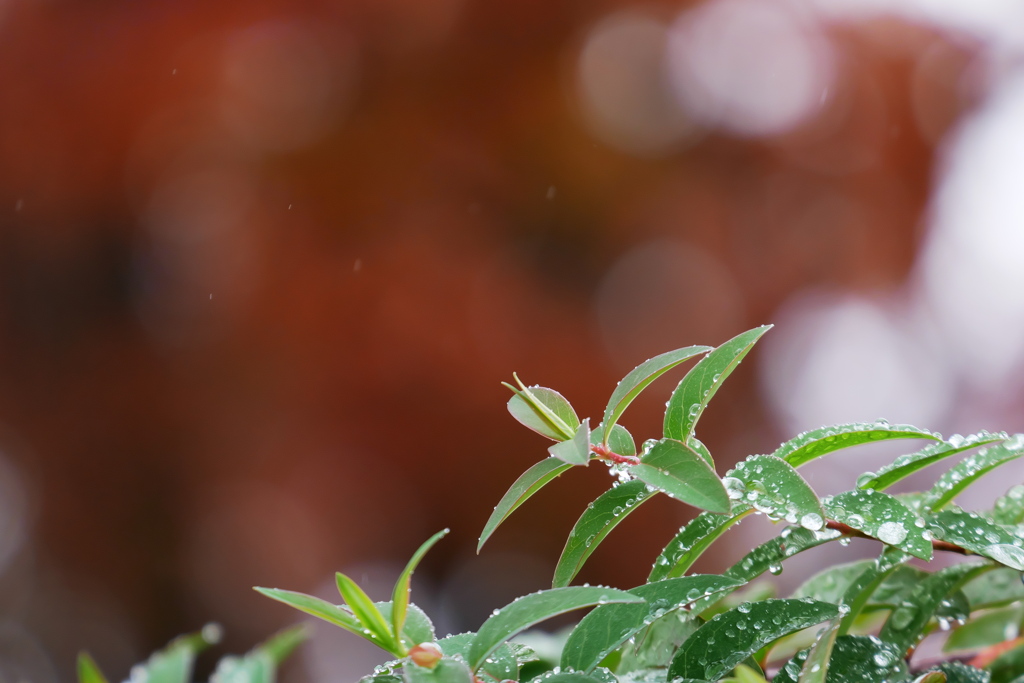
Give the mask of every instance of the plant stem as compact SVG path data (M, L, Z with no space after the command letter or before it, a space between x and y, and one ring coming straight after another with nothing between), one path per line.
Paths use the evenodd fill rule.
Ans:
M847 536L875 540L875 538L845 524L832 520L826 520L826 528L837 530ZM975 555L973 552L957 545L945 541L937 540L931 541L933 549L937 551L951 552L963 555Z

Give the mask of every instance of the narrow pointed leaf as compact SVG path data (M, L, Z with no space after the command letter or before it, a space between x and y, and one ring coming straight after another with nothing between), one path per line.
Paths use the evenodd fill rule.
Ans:
M254 652L265 654L273 665L279 665L293 653L295 649L310 637L311 633L309 628L305 625L299 625L287 628L276 634L255 648Z
M857 636L841 635L836 638L830 660L830 675L827 679L832 683L877 683L890 680L903 680L902 675L906 673L906 667L897 648L872 636ZM804 650L792 659L773 679L773 683L797 683L801 670L808 655L808 650Z
M1018 571L1024 571L1024 548L1020 547L1021 539L1006 528L976 514L956 509L946 509L928 518L929 527L935 537L996 561Z
M508 401L507 408L514 418L528 428L551 439L559 441L571 438L580 422L570 403L558 392L548 388L536 386L526 388L516 375L515 379L520 388L505 383L503 384L514 392L513 397Z
M149 683L191 683L193 665L197 654L220 639L220 628L215 625L209 625L201 631L176 638L163 649L153 654L143 666L141 677Z
M798 524L812 530L821 529L825 524L823 507L814 491L793 466L778 457L770 455L754 455L741 462L727 474L724 483L728 487L730 497L737 499L774 518L783 519L792 524Z
M1010 488L1004 495L997 499L990 514L991 519L998 524L1014 526L1024 523L1024 484L1019 484Z
M908 425L891 425L885 421L881 420L873 423L853 423L824 427L803 433L779 446L773 454L785 460L794 467L798 467L818 457L843 449L863 444L887 440L912 438L941 441L940 435Z
M412 603L406 605L406 617L403 627L402 635L405 641L414 645L435 640L435 633L433 623L423 610ZM387 622L392 622L392 601L382 601L373 603Z
M319 598L298 592L280 589L256 587L256 591L270 598L283 603L301 611L324 620L383 647L375 636L365 634L362 625L354 615L342 608Z
M693 575L651 583L627 591L644 599L646 603L618 603L599 606L586 615L574 629L563 647L561 665L563 669L573 669L587 673L593 671L604 658L656 619L697 600L741 584L726 577L707 575Z
M1024 584L1018 571L1000 567L974 578L964 585L963 590L974 610L997 607L1018 601L1024 601Z
M488 656L502 644L517 633L551 617L580 608L615 602L631 602L642 603L644 599L626 592L602 586L573 586L546 590L524 596L495 612L479 629L469 650L468 663L475 672Z
M374 603L358 585L351 578L339 572L335 576L338 590L348 607L365 628L370 630L377 638L384 648L398 656L405 655L404 649L398 641L397 634L392 633L391 626L381 613Z
M666 578L680 576L686 572L711 544L733 525L746 516L752 513L754 509L744 506L734 506L734 512L730 515L722 515L705 512L698 515L680 530L678 534L668 543L656 560L647 580L651 582Z
M800 672L798 683L825 683L829 668L831 656L840 628L840 618L832 619L828 626L817 638L810 650Z
M707 405L722 384L739 364L760 337L770 329L772 325L765 325L745 332L724 343L710 352L690 370L674 391L667 405L664 421L664 436L684 442L693 434L696 424Z
M511 647L507 643L501 645L487 657L481 669L495 681L512 680L517 680L519 675L519 663ZM469 632L445 637L436 643L448 657L459 657L467 661L469 657L469 653L475 634Z
M616 423L612 428L607 440L607 447L616 454L629 456L636 455L637 451L635 440L625 427ZM600 444L604 436L605 432L603 422L598 427L591 432L591 443L595 445Z
M922 637L925 627L944 599L974 575L989 569L985 566L968 563L961 563L938 571L928 576L915 587L907 597L893 611L883 626L879 636L884 641L895 645L904 653Z
M983 449L959 462L941 476L931 490L926 493L921 505L926 510L939 511L976 480L1001 465L1016 459L1024 454L1024 435L1018 434L1006 441Z
M972 448L997 442L1008 438L1005 433L992 434L987 432L982 432L966 437L955 435L947 440L932 444L914 453L899 456L890 464L874 472L866 472L857 479L857 488L883 490L912 474L939 461Z
M571 465L586 465L590 458L590 442L591 434L589 424L589 418L586 418L577 428L573 438L550 446L548 450L551 455Z
M553 584L556 588L568 585L580 570L588 558L609 533L629 514L635 510L652 495L643 481L633 480L614 487L606 491L587 507L571 531L555 569Z
M864 559L830 566L813 575L803 582L793 593L791 597L796 598L809 597L816 600L839 604L842 600L851 584L867 569L875 566L875 559Z
M1021 634L1021 626L1024 622L1024 605L1017 605L1010 607L989 611L973 618L965 624L953 630L943 647L943 652L974 651L1018 638Z
M553 457L548 457L532 466L517 479L501 499L486 523L479 540L477 549L478 553L483 545L505 519L524 502L551 481L573 466Z
M645 452L640 464L630 468L630 472L640 480L676 499L709 512L728 513L730 509L730 500L722 482L703 457L683 443L673 439L662 439Z
M755 603L745 603L727 612L718 615L699 628L680 648L671 662L668 673L668 680L678 677L718 680L746 658L764 646L788 634L837 617L839 613L837 605L809 600L785 600L773 599Z
M615 424L632 401L653 381L672 368L690 359L708 352L712 348L705 346L690 346L671 351L657 356L646 361L635 368L620 381L613 392L606 407L603 420L605 427L605 444L610 429Z
M863 611L880 585L900 567L910 559L909 555L888 546L884 552L849 583L844 591L841 602L849 608L847 613L843 616L840 626L840 635L846 635L853 626L857 618Z
M78 683L108 683L107 679L100 670L95 662L89 654L85 652L81 652L78 657L77 664Z
M921 559L930 560L932 556L932 543L924 535L924 521L898 499L883 492L868 490L854 490L842 493L825 500L825 509L830 519L843 523L885 543Z
M409 601L411 576L418 565L427 552L442 538L449 533L450 529L444 529L434 535L420 546L409 561L397 580L392 593L392 608L391 619L392 633L399 641L404 628Z

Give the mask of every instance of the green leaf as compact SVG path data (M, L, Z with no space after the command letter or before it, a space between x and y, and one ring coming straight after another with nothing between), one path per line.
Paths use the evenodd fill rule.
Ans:
M342 608L319 598L305 594L288 590L258 587L253 589L270 598L281 602L301 611L324 620L354 634L364 638L387 650L373 633L365 634L361 623L353 614Z
M835 451L867 443L872 443L886 440L914 438L941 441L940 435L908 425L891 425L886 421L880 420L873 423L852 423L825 427L805 432L782 444L773 454L785 460L794 467L798 467L814 459Z
M991 518L996 523L1010 526L1024 524L1024 484L1019 484L1010 488L1004 495L997 499L991 512Z
M651 582L670 577L680 576L685 573L712 543L716 540L729 528L754 510L745 506L738 509L734 507L735 511L730 517L706 512L700 514L679 530L678 534L668 543L656 560L647 580Z
M944 599L952 593L972 576L989 569L985 566L963 563L942 569L925 577L893 611L883 626L879 636L882 640L897 646L904 653L922 637L926 626Z
M399 635L391 632L391 626L381 613L374 603L366 594L353 580L338 571L336 575L336 582L338 590L348 607L360 622L364 628L368 629L376 638L376 642L390 652L398 656L406 655L405 649L400 642Z
M454 658L444 657L431 669L420 667L412 663L406 664L403 668L405 683L474 683L474 676L470 669L463 661Z
M498 681L509 679L518 681L519 675L519 663L511 647L506 643L498 647L486 660L481 668L489 676ZM467 661L469 657L469 651L475 635L469 632L447 637L438 641L438 645L444 654L451 657L459 657Z
M829 669L831 656L840 628L841 618L835 618L830 623L817 637L807 656L799 674L798 683L825 683Z
M414 604L408 603L406 609L406 617L402 633L404 640L415 645L425 642L433 642L435 638L434 625L425 612ZM383 601L374 603L386 621L393 622L392 615L392 601Z
M947 683L947 677L944 672L935 670L924 673L913 679L913 683Z
M974 578L964 585L963 590L974 610L998 607L1020 600L1024 600L1024 586L1021 573L1015 570L1000 567Z
M358 683L405 683L404 678L393 674L381 674L379 675L370 675L359 679Z
M561 664L562 669L573 669L587 673L591 672L613 651L656 619L697 600L741 584L726 577L708 575L693 575L650 583L627 591L644 599L646 603L618 603L599 606L583 618L571 633L563 649Z
M710 452L704 443L692 435L687 441L687 445L704 459L713 470L715 469L714 461Z
M409 561L397 580L392 593L391 633L400 641L404 628L409 601L411 577L415 569L428 551L442 538L449 533L450 529L444 529L434 535L420 546Z
M89 654L85 652L80 652L77 661L77 671L79 683L108 683L107 679L102 673L95 662Z
M991 683L1010 683L1024 674L1024 646L1018 646L998 656L988 667L991 674Z
M518 388L506 383L502 384L514 392L514 396L508 401L507 408L514 418L528 428L548 438L558 441L571 439L580 421L570 403L559 393L551 389L537 386L527 387L514 375Z
M199 632L179 637L172 641L163 649L151 655L140 672L140 676L149 683L190 683L195 656L201 651L220 640L221 632L219 626L210 623Z
M809 597L816 600L839 604L852 583L863 574L865 570L876 566L876 561L872 559L864 559L830 566L807 579L796 589L791 597L796 598Z
M551 455L571 465L586 465L590 458L590 442L591 434L589 424L589 417L578 426L572 439L560 442L549 447L548 450Z
M959 462L941 476L931 490L926 493L922 503L924 510L939 511L976 480L1001 465L1018 458L1024 453L1024 435L1018 434L1002 443L985 448Z
M932 543L924 534L924 521L898 499L883 492L868 490L856 490L845 492L824 500L825 511L831 519L847 525L883 542L921 559L930 560L932 556Z
M857 479L857 488L883 490L914 473L941 460L974 447L990 444L1008 438L1005 433L992 434L987 432L981 432L965 437L956 434L945 441L929 445L914 453L899 456L890 464L875 472L866 472Z
M643 481L633 480L616 486L606 491L587 507L571 531L555 569L553 584L556 588L568 585L580 570L585 562L610 531L651 496Z
M542 677L545 683L603 683L604 679L594 677L578 672L562 672Z
M996 561L1018 571L1024 571L1024 548L1020 547L1021 539L1012 533L1008 529L974 513L950 508L931 516L928 520L928 526L935 537Z
M652 382L670 369L692 358L710 351L712 347L702 346L690 346L671 351L649 359L632 370L618 383L610 398L604 413L603 423L605 427L604 444L608 443L608 432L633 400Z
M703 457L680 441L672 439L662 439L646 450L641 459L641 463L628 469L634 476L673 498L710 512L728 513L730 509L730 500L722 482Z
M629 456L636 455L637 451L635 442L628 430L619 424L615 424L612 428L611 432L607 440L607 447L616 454ZM591 443L594 445L601 443L605 432L603 422L596 429L591 432Z
M770 329L772 325L767 325L744 332L714 349L691 369L675 389L667 405L664 421L664 436L684 442L693 434L696 424L704 410L721 385L739 364L760 337Z
M807 529L818 530L824 526L824 511L821 503L815 493L794 467L778 457L769 455L752 455L729 472L724 480L729 496L752 506L772 518L783 519L792 524L798 523Z
M548 457L532 466L517 479L495 507L482 532L479 540L477 550L478 554L484 544L503 521L516 509L544 486L573 466L553 457Z
M620 590L598 586L572 586L561 588L555 588L527 595L494 612L479 629L469 650L468 661L473 671L477 670L488 656L504 642L519 632L551 617L580 608L615 602L643 602L642 598Z
M910 556L892 547L886 547L885 551L873 561L857 576L851 581L844 591L841 602L850 609L842 618L840 626L840 636L848 633L880 585L906 562L910 559Z
M1021 627L1024 622L1024 605L1016 605L1011 607L993 610L974 617L969 621L952 632L943 647L943 652L957 652L979 650L996 644L1015 639L1021 635Z
M302 624L284 629L256 647L253 652L265 655L274 666L281 664L301 644L310 637L311 633L308 627Z
M837 617L840 613L836 605L810 600L785 600L773 599L755 603L744 603L732 610L716 616L698 629L681 647L671 662L668 673L668 680L678 677L717 680L730 671L738 664L765 645L788 634Z
M872 636L856 636L840 635L836 639L832 652L828 679L829 683L878 683L879 681L902 680L899 674L905 673L906 667L897 648ZM806 649L792 659L773 679L773 683L796 683L808 654Z
M990 683L990 674L986 671L958 662L953 661L941 663L934 668L946 675L946 683Z

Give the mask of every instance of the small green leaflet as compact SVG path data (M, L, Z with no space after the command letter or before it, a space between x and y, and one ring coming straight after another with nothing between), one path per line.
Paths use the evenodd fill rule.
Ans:
M925 627L944 599L972 576L988 570L988 566L966 563L961 563L935 572L916 585L910 593L892 612L878 635L884 641L895 645L904 653L922 637Z
M900 653L896 647L873 636L858 636L840 635L835 640L830 661L829 683L874 683L891 680L903 680L901 674L905 673L906 667ZM791 659L777 675L771 683L797 683L804 663L808 655L808 650L804 650Z
M935 537L996 561L1018 571L1024 571L1024 550L1021 546L1022 540L1004 527L974 513L950 508L931 516L928 521L929 527Z
M404 683L474 683L474 677L469 668L462 660L448 657L444 657L431 669L417 666L411 662L403 667Z
M393 634L390 625L373 602L359 586L351 579L338 571L336 575L336 582L338 590L348 607L365 628L369 630L376 637L376 641L385 649L397 656L405 656L404 647L399 643L398 634Z
M500 610L496 610L479 629L468 651L468 662L473 671L479 669L484 660L502 644L517 633L551 617L580 608L615 602L643 602L643 599L627 592L601 586L572 586L541 591L519 598Z
M847 525L883 542L898 548L921 559L930 560L932 556L932 544L924 535L924 521L898 499L886 493L870 490L853 490L836 495L824 501L825 510L830 518Z
M890 546L875 560L871 563L847 585L842 597L841 602L850 609L842 618L840 626L840 635L847 634L878 588L888 577L910 559L910 556Z
M729 513L730 501L722 482L701 455L680 441L672 439L662 439L646 450L641 459L641 463L629 469L630 473L642 481L676 499L704 510L721 513Z
M532 466L517 479L502 498L487 521L479 539L477 549L478 554L484 544L497 528L510 514L544 486L573 466L553 457L548 457Z
M946 458L972 448L990 444L1008 438L1005 433L992 434L987 432L981 432L967 437L955 435L944 441L929 445L914 453L899 456L890 464L874 472L866 472L857 479L858 488L865 489L884 490L913 473Z
M258 587L253 589L270 598L288 605L313 616L320 618L368 640L380 646L380 642L372 634L368 635L363 632L363 626L349 611L319 598L305 594L288 590Z
M612 451L620 455L635 455L637 451L635 442L631 434L622 425L616 424L613 427L607 440L607 447ZM604 427L602 422L591 434L591 443L595 445L601 442L604 434Z
M406 609L406 617L402 633L405 642L412 643L413 645L425 642L433 642L435 638L434 626L430 619L423 610L412 603L408 603ZM392 601L383 601L374 603L385 620L393 623L392 614Z
M199 632L179 637L174 640L163 649L151 655L141 670L140 677L148 683L191 683L192 670L196 655L201 651L220 640L221 634L219 626L212 624L205 627Z
M591 433L589 423L589 418L586 418L577 428L573 438L554 444L548 448L549 454L571 465L586 465L590 458L590 445Z
M941 476L931 490L927 492L922 501L923 509L935 511L940 510L976 480L1004 463L1017 459L1024 454L1024 434L1017 434L1006 441L983 449L959 462Z
M818 530L825 526L824 511L818 497L793 466L778 457L770 455L752 455L740 463L728 473L723 481L728 491L729 497L749 505L775 519L783 519L792 524L799 524L807 529Z
M551 389L537 386L527 387L514 375L518 388L507 383L502 384L514 392L513 397L508 401L507 408L514 418L528 428L548 438L558 441L571 439L579 423L579 419L569 402L559 393Z
M513 651L506 643L498 647L486 660L481 668L489 676L498 681L509 679L517 680L519 676L519 664ZM446 656L453 657L457 656L468 661L469 649L475 636L475 633L464 633L456 635L452 635L436 642Z
M77 673L79 683L108 683L107 679L102 673L90 655L85 652L81 652L78 657L77 664Z
M1000 567L973 579L964 585L963 590L974 610L997 607L1018 601L1024 600L1024 586L1021 579L1021 573L1007 568Z
M242 657L229 656L222 658L210 680L219 683L274 683L277 666L297 647L309 636L309 629L301 625L280 632Z
M842 564L833 565L811 576L794 591L792 597L796 598L809 597L813 599L837 604L841 602L849 587L867 568L875 566L875 559L864 559Z
M553 584L556 588L568 585L580 570L587 559L608 534L616 526L630 513L636 509L652 495L643 481L633 480L614 487L606 491L588 506L571 531L555 569Z
M782 444L773 454L785 460L794 467L798 467L816 458L838 450L863 444L887 440L914 438L941 441L940 435L908 425L890 425L886 420L880 420L873 423L852 423L821 428L805 432Z
M651 582L670 577L680 576L686 572L708 547L733 525L755 510L745 506L735 506L732 516L703 512L681 528L679 532L666 546L656 560L647 580Z
M714 349L691 369L675 389L667 405L664 421L664 436L684 442L693 434L696 424L704 410L721 385L739 364L753 346L772 326L767 325L744 332Z
M989 672L958 662L953 661L940 664L934 668L946 675L946 683L990 683L991 677Z
M832 620L824 631L820 633L810 650L800 672L798 683L825 683L830 663L831 655L839 632L841 619L837 618Z
M1003 525L1018 525L1024 523L1024 484L1020 484L1010 488L1007 493L997 499L990 514L993 521Z
M668 679L676 677L718 680L763 646L788 634L837 617L840 611L836 605L807 599L795 600L770 599L755 603L744 603L729 611L718 615L699 628L679 649L669 666Z
M1017 638L1021 635L1021 626L1024 622L1024 604L985 612L952 631L943 647L943 652L971 651L984 648Z
M430 549L442 538L449 533L449 529L444 529L434 535L419 547L407 564L395 584L392 595L392 610L391 619L392 633L400 640L404 629L409 601L411 576L421 560Z
M609 431L636 396L652 382L670 369L692 358L710 351L712 347L702 346L689 346L662 354L648 360L636 367L619 382L611 396L604 413L603 423L605 427L603 442L607 444Z
M709 575L694 575L654 582L627 591L644 599L646 603L618 603L599 606L586 615L571 633L563 648L561 663L562 669L573 669L587 673L593 671L602 660L622 644L656 619L687 604L708 596L712 596L727 588L738 586L740 582L725 577Z

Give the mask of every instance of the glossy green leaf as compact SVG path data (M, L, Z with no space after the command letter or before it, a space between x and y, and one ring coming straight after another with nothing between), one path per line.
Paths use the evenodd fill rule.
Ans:
M668 680L678 677L717 680L729 672L738 664L765 645L788 634L837 617L839 613L837 605L809 600L783 600L776 599L753 603L744 603L732 610L718 615L699 628L681 647L671 662L668 673Z
M1011 683L1016 681L1019 677L1024 676L1024 644L1001 654L987 667L991 675L991 683Z
M532 466L517 479L503 496L487 521L479 539L477 549L478 554L484 544L504 520L515 510L538 491L572 466L554 457L548 457Z
M571 531L555 569L553 587L567 586L580 570L587 559L610 532L616 526L629 514L636 509L652 495L643 481L633 480L616 486L606 491L588 506Z
M397 656L404 656L405 650L398 640L398 634L392 634L391 626L374 603L358 585L349 577L337 571L336 576L336 583L340 594L348 607L365 629L369 630L376 638L377 643Z
M412 645L434 641L435 635L433 623L423 610L412 603L408 603L406 607L406 618L402 630L403 641ZM383 601L374 603L386 622L393 623L392 614L392 601Z
M544 683L603 683L604 679L591 676L583 673L575 672L561 672L543 677Z
M1016 605L1011 607L998 609L980 614L961 626L953 630L943 647L943 652L952 652L977 650L1020 637L1021 627L1024 622L1024 605Z
M411 577L415 569L428 551L442 538L449 533L450 529L444 529L434 535L419 547L407 564L397 580L392 593L392 611L390 619L393 634L398 638L403 633L409 601Z
M517 680L519 676L519 663L511 647L506 643L500 646L487 657L481 668L483 672L496 681L509 680ZM475 637L475 633L462 633L441 639L436 642L446 656L458 657L468 661L470 648Z
M343 608L316 597L297 592L279 589L256 587L253 589L270 598L281 602L301 611L329 622L378 645L384 647L374 635L364 633L362 624L352 613Z
M885 581L889 577L909 560L910 556L892 547L887 547L883 553L873 561L858 575L849 582L840 601L847 606L848 610L841 620L840 629L840 635L845 635L851 630L866 606L876 591Z
M1024 585L1021 572L1007 568L1000 567L972 579L964 585L963 590L974 610L1001 606L1024 599Z
M611 432L607 440L607 447L616 454L630 456L636 455L637 451L635 442L628 430L621 425L615 424L612 428ZM591 432L591 443L596 445L600 443L604 437L604 425L602 422L598 427Z
M79 683L108 683L107 679L100 670L95 662L89 654L85 652L81 652L78 657L77 664L77 674Z
M832 565L811 576L796 589L791 597L796 598L809 597L816 600L839 604L842 600L850 586L858 577L862 576L865 570L876 565L876 561L872 559L864 559L848 563Z
M883 490L912 474L939 461L972 448L998 442L1008 437L1005 433L980 432L966 437L955 435L944 441L929 445L914 453L899 456L890 464L874 472L866 472L857 479L857 488Z
M892 612L878 636L888 643L894 644L904 652L917 643L924 633L926 626L944 599L975 574L988 569L986 567L968 563L963 563L944 568L925 577Z
M710 512L728 513L730 509L730 499L722 482L703 457L680 441L672 439L662 439L646 450L641 459L641 463L628 469L634 476L673 498Z
M468 661L473 671L477 670L487 657L508 639L521 631L549 618L570 611L595 605L619 602L643 602L643 599L627 592L600 586L572 586L541 591L519 598L503 608L494 612L479 629L469 649Z
M1022 539L1010 532L1008 528L997 524L979 515L950 507L928 518L928 528L937 539L956 545L993 560L1018 571L1024 571L1024 551Z
M405 683L474 683L475 679L469 667L460 659L444 657L431 669L417 666L411 663L406 664L403 668Z
M824 511L818 497L793 466L778 457L769 455L752 455L740 463L726 475L724 482L730 497L749 505L775 519L783 519L792 524L799 524L807 529L818 530L825 526Z
M841 635L836 638L832 651L827 679L829 683L878 683L881 681L902 680L907 668L897 648L872 636L857 636ZM805 650L792 659L773 679L773 683L797 683L809 651Z
M794 467L798 467L818 457L843 449L863 444L895 439L917 438L938 441L942 440L940 435L908 425L891 425L883 419L872 423L852 423L825 427L805 432L782 444L773 454L785 460Z
M664 421L664 437L684 442L693 434L697 422L710 401L725 380L739 364L760 337L770 329L771 324L743 332L711 351L690 370L673 392L667 405Z
M279 665L293 653L295 649L309 638L312 632L306 625L301 624L284 629L256 647L252 652L267 657L272 665Z
M710 545L734 524L753 512L752 508L741 506L734 506L734 512L730 515L722 515L705 512L700 514L679 530L678 534L668 543L656 560L647 580L651 582L670 577L680 576L685 573Z
M932 556L932 543L924 534L924 521L898 499L886 493L870 490L855 490L842 493L825 500L824 505L828 517L921 559L930 560Z
M603 423L605 427L604 443L608 443L608 432L633 400L653 381L672 368L690 359L708 352L712 348L705 346L689 346L662 354L648 360L636 367L619 382L611 396L604 413Z
M1006 441L983 449L959 462L943 474L923 499L923 509L935 511L940 510L976 480L1001 465L1016 459L1024 454L1024 435L1017 434Z
M586 465L590 458L590 443L591 435L589 423L589 418L586 418L577 428L572 438L555 444L548 448L550 455L571 465Z
M627 591L644 599L646 603L618 603L599 606L586 615L573 630L563 649L560 667L587 672L592 671L615 649L655 620L674 610L705 597L714 595L730 587L737 586L741 583L725 577L709 575L693 575L650 583Z
M358 683L405 683L404 678L400 676L392 674L381 674L377 675L370 675L359 679Z
M943 673L946 677L946 683L990 683L990 674L986 671L968 665L960 662L951 661L942 663L933 668Z
M220 640L221 634L220 627L211 623L198 632L176 638L163 649L153 654L142 667L139 674L147 683L190 683L194 661L198 653Z
M714 471L715 467L713 458L709 450L705 444L692 435L687 441L687 445L704 459Z
M999 524L1012 526L1024 524L1024 484L1019 484L1010 488L1004 495L997 499L990 514L993 521Z
M704 622L691 616L686 610L671 611L653 622L633 637L631 646L620 648L621 658L616 667L616 672L621 681L623 673L659 670L663 681L665 671L677 649Z
M840 628L840 618L835 618L828 625L818 636L814 644L811 648L801 669L798 679L798 683L825 683L829 669L831 656Z
M508 402L507 408L514 418L528 428L548 438L559 441L571 438L580 422L570 403L557 391L540 386L527 387L514 375L518 388L508 383L502 383L515 393Z

